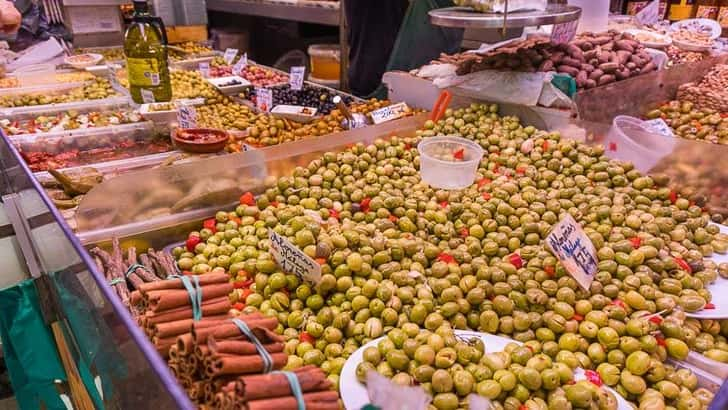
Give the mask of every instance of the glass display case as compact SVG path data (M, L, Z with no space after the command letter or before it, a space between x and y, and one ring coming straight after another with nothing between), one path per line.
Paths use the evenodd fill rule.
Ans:
M0 167L2 192L0 252L4 254L1 297L3 313L0 322L5 359L13 379L16 397L21 407L63 408L63 395L73 403L77 400L72 381L75 368L96 408L193 408L186 395L120 301L115 297L94 263L62 218L15 149L4 136L0 146ZM39 362L44 347L50 347L50 361ZM48 330L53 328L53 338ZM62 360L70 357L70 363Z

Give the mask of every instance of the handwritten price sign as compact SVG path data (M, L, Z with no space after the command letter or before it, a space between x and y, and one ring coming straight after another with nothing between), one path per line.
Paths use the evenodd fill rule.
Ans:
M294 245L286 238L269 229L270 249L270 253L283 272L295 274L301 279L310 283L317 284L321 279L321 266L311 258Z
M232 72L235 75L240 76L243 72L248 63L247 53L244 53L238 61L233 67Z
M186 129L191 128L196 128L197 124L196 122L197 118L196 109L192 105L184 104L178 104L177 117L178 123L180 128Z
M225 51L223 58L225 60L226 64L231 65L238 53L238 49L231 48L227 48Z
M583 289L588 290L593 280L598 268L598 260L596 254L596 250L593 244L581 227L570 214L568 214L562 221L555 225L552 231L547 238L547 245L559 260L572 277L574 277Z
M372 120L374 124L378 124L400 118L406 115L410 108L403 102L395 104L373 111L370 113Z
M210 66L208 62L204 62L199 64L199 70L201 74L204 78L208 78L209 76L210 70Z
M256 88L256 105L259 110L267 112L272 108L272 103L273 98L271 89L263 88Z
M291 67L289 78L289 82L291 90L302 90L303 86L305 74L305 67L301 66L297 66L295 67Z
M659 0L654 0L643 8L635 15L635 19L639 22L644 25L650 25L654 24L658 22L659 11L660 7Z
M578 25L578 20L569 22L556 24L552 27L551 39L552 44L562 44L567 43L573 39L576 33Z

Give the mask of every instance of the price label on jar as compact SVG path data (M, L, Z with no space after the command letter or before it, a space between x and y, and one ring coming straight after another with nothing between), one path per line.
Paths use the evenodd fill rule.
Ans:
M569 22L557 24L553 25L552 31L550 39L553 44L562 44L567 43L573 39L576 33L578 25L578 20Z
M224 53L223 59L225 60L226 64L231 65L238 53L238 49L231 48L227 48Z
M289 82L291 90L302 90L303 86L305 74L305 67L301 66L297 66L295 67L291 67L289 78Z
M182 103L183 104L178 104L177 113L177 118L179 127L185 129L192 128L196 128L197 124L197 117L196 110L194 106Z
M596 250L593 244L581 227L569 213L565 218L554 226L552 231L547 238L547 245L559 260L571 276L575 278L581 287L585 290L589 290L595 274L598 268L598 260L596 254Z
M659 10L660 6L659 4L659 0L653 0L639 11L635 16L635 19L639 22L644 25L651 25L657 23L659 19Z
M208 78L210 73L210 67L209 62L204 62L199 64L199 70L201 74L204 78Z
M669 137L674 137L672 130L666 122L660 118L656 118L658 119L648 120L643 123L656 132Z
M401 102L396 104L392 105L373 111L370 113L372 120L374 124L378 124L389 121L404 117L410 109L405 102Z
M244 53L236 63L233 67L232 72L235 75L240 76L243 72L248 64L247 53Z
M152 90L141 88L140 91L143 103L147 103L150 104L156 102L154 94Z
M269 251L280 268L283 272L294 274L303 280L317 285L321 278L321 266L314 260L294 245L286 238L269 229L269 236L270 244Z
M263 88L256 88L256 107L262 111L268 112L272 107L273 102L272 91L271 89Z

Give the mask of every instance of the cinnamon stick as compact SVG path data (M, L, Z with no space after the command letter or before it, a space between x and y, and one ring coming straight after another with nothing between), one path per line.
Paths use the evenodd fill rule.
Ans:
M263 360L259 355L239 356L223 356L218 355L209 357L206 363L205 374L209 377L216 377L233 374L244 374L259 373L264 370L264 364ZM273 353L271 356L274 369L280 369L287 363L288 357L287 353Z
M287 396L292 394L288 380L285 375L279 373L277 374L268 374L240 377L235 384L235 388L236 394L247 401L281 397ZM330 389L332 383L326 377L325 373L320 368L313 366L307 366L295 370L294 373L298 379L302 392L306 392L326 390Z
M184 319L170 322L160 323L153 326L150 333L155 336L160 338L175 337L182 334L190 332L193 324L196 323L193 319ZM214 315L216 316L204 317L198 322L202 322L206 323L211 322L210 325L220 325L225 323L228 318L228 315Z
M152 291L163 290L167 289L171 290L176 289L185 289L183 283L177 279L166 280L146 283L139 288L140 292L145 293ZM199 280L200 286L204 286L213 284L228 283L230 278L226 273L208 273L198 276Z
M199 344L203 344L207 342L208 337L214 333L217 340L221 340L240 336L241 334L240 330L234 323L230 322L229 324L215 328L193 328L192 335L195 343ZM252 319L241 316L240 319L244 321L251 330L258 328L269 330L275 329L278 323L277 318L260 318ZM279 336L275 335L276 339L272 339L268 342L278 341ZM262 339L261 342L266 343Z
M339 410L338 393L334 391L323 391L319 392L304 393L303 398L306 410ZM296 398L291 396L276 398L250 401L246 402L247 410L298 410Z
M146 292L145 298L148 304L149 309L155 312L186 306L190 304L190 296L187 290L181 289L179 290L159 290ZM202 301L209 300L228 295L232 291L233 287L229 282L224 284L214 284L203 286L201 284L202 294Z
M250 355L257 354L257 347L251 342L247 341L227 340L217 341L213 338L208 338L209 354L221 354L244 355ZM264 349L270 353L277 353L282 352L284 348L284 344L279 342L273 342L275 343L263 344Z
M191 306L185 306L158 312L146 312L145 317L145 326L152 326L159 323L170 322L185 319L192 318L193 314ZM203 301L201 308L203 317L207 317L224 314L227 314L232 307L227 295L222 297ZM204 297L204 288L203 295Z

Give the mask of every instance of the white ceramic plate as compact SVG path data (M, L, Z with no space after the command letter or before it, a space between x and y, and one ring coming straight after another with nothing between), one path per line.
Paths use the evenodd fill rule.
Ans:
M715 39L721 36L722 30L721 26L717 21L710 19L698 18L700 19L689 19L683 20L673 23L670 27L671 31L678 31L683 28L688 30L695 31L699 32L698 28L702 27L706 28L706 34L709 30L711 39Z
M290 105L276 105L270 112L275 116L290 119L297 122L306 123L311 122L315 117L317 110L318 109L309 107Z
M226 77L208 78L207 81L217 88L220 92L226 95L231 95L238 94L247 88L251 86L251 83L247 80L239 76L224 76ZM231 82L238 82L234 85L224 85Z
M629 33L636 37L636 36L641 34L648 35L656 39L653 41L649 41L637 40L646 47L651 48L656 48L661 49L666 47L672 44L672 40L669 36L662 34L645 30L634 29L625 30L626 33Z
M715 282L706 287L711 293L713 297L712 302L715 307L714 309L704 309L700 311L692 313L686 313L686 316L695 318L706 319L724 319L728 318L728 301L724 301L724 295L728 295L728 280L719 277ZM717 263L728 262L728 254L715 254L709 258L707 258ZM728 234L728 226L718 224L721 233Z
M365 348L376 346L386 335L369 342L361 347L352 354L345 363L340 376L339 389L344 405L347 410L359 410L370 402L366 386L360 383L356 376L356 369L359 363L363 362L363 352ZM459 336L470 337L479 337L485 345L486 353L490 353L502 351L510 343L522 344L510 339L485 333L460 330L455 330L455 334ZM632 406L621 396L609 387L605 387L616 397L618 404L618 410L632 410ZM586 379L582 369L577 369L574 373L576 381Z
M65 56L64 63L68 64L77 69L84 69L88 67L96 65L103 59L103 55L92 53L87 53L66 57Z

